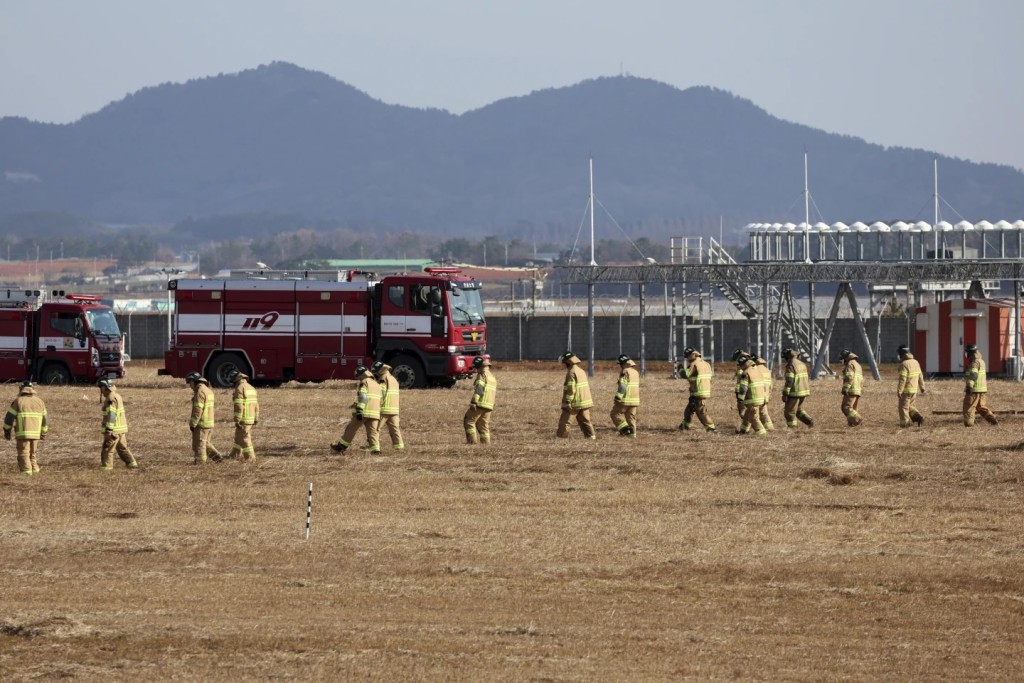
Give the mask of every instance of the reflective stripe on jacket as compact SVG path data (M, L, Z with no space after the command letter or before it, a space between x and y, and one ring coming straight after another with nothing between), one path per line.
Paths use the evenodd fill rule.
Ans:
M699 398L708 398L711 394L711 385L713 373L712 367L707 361L702 358L698 358L687 367L686 376L689 382L689 392L692 397Z
M116 434L122 434L128 432L128 427L122 398L116 389L111 389L104 401L103 407L104 427L104 431Z
M381 388L377 381L371 378L362 378L357 389L357 396L356 401L353 405L353 414L357 415L361 415L365 418L378 419L381 417L381 399L382 397Z
M380 415L399 415L400 386L396 378L389 372L385 372L379 381L382 394L382 402L380 410Z
M966 391L973 393L987 393L987 378L986 365L983 359L977 354L970 364L966 376Z
M593 401L589 386L587 375L577 363L567 370L565 378L562 408L579 409L589 408L593 406Z
M215 407L215 393L210 387L203 383L197 383L197 388L193 395L192 404L192 411L189 422L190 427L211 428L214 426Z
M765 380L761 373L768 374L767 368L761 366L750 365L746 368L739 385L743 390L742 399L745 405L759 406L765 404Z
M470 401L470 404L479 408L489 410L493 410L495 404L497 383L496 379L487 366L480 368L474 383L474 391Z
M916 394L918 390L924 388L923 378L919 362L912 355L908 354L907 358L900 363L899 370L898 393L907 395Z
M809 396L810 392L808 373L807 365L798 359L794 358L787 363L785 374L785 385L783 389L783 395L787 397L796 398Z
M845 363L843 371L843 383L842 392L847 395L852 396L862 396L862 385L863 379L862 368L856 359L851 359Z
M5 431L13 430L15 438L22 439L39 439L41 435L46 434L48 429L47 422L47 413L43 400L31 394L22 394L14 399L5 417L4 424Z
M639 372L633 367L624 367L619 376L617 386L617 391L614 398L615 402L625 405L632 406L638 406L640 403L639 391L640 385L640 379Z
M247 381L243 379L236 386L233 393L234 417L236 423L244 425L253 425L258 421L259 415L259 405L256 391Z

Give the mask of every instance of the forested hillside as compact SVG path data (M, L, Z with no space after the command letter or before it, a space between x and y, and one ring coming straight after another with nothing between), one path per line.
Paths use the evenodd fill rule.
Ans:
M802 220L803 151L810 153L812 196L823 220L931 219L932 152L890 148L780 120L748 101L706 86L683 90L639 77L609 77L507 99L461 115L387 104L330 77L282 62L239 73L146 88L68 125L41 124L15 118L0 118L0 219L9 227L25 212L60 213L107 224L179 226L180 239L227 239L302 229L436 233L442 235L572 242L583 217L588 191L587 157L594 156L598 219L607 237L718 234L720 222L730 231L752 220ZM939 158L943 211L975 220L1024 217L1024 173L1009 167Z

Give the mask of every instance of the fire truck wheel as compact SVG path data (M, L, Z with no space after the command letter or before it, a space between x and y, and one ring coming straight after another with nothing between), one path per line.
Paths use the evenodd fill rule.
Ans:
M229 375L234 369L251 376L251 372L243 359L239 355L231 353L227 353L219 356L212 361L208 367L207 375L213 387L226 388L233 386L228 380Z
M49 385L65 385L71 382L71 378L70 373L64 365L57 363L50 363L44 367L40 377L41 383Z
M400 387L404 389L415 388L423 388L427 385L425 372L419 361L412 357L407 355L398 355L390 361L392 368L392 375L398 380Z

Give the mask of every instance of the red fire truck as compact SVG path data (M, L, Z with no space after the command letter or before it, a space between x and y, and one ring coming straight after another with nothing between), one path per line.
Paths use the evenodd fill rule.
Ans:
M94 382L102 378L120 378L124 376L124 342L114 315L109 307L101 304L99 297L52 291L49 296L39 290L0 289L0 381L28 379L49 384L65 384L73 381Z
M386 276L377 281L372 274L352 272L334 275L335 281L311 278L325 276L307 273L296 279L178 279L167 284L175 299L171 313L171 341L160 374L182 377L193 371L202 373L215 386L228 386L228 374L235 368L264 383L354 378L354 368L377 359L388 363L403 387L452 386L457 379L471 376L473 357L486 351L486 329L479 283L460 274L459 268L435 268L416 274Z

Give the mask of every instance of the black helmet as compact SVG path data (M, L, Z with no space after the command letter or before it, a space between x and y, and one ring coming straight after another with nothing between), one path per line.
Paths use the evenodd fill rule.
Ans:
M624 364L630 361L631 359L628 355L624 354L622 354L618 356L617 361L620 365Z
M793 358L797 356L797 352L792 347L788 347L782 351L782 357L787 360L791 360Z
M964 351L965 349L965 354L971 354L977 352L977 346L974 344L969 344L965 346Z
M851 351L847 349L843 349L839 352L839 356L842 360L846 360L849 355L850 355Z
M21 381L20 388L32 388L33 384L31 380L26 380L22 382Z
M102 389L111 390L114 386L112 382L108 379L104 378L97 381L97 386Z
M905 345L900 345L897 350L897 354L901 357L910 353L909 347Z
M202 376L197 372L189 372L185 377L186 382L198 382Z
M699 353L693 346L688 346L683 349L683 354L684 358L688 358L695 353Z
M752 358L744 353L739 354L741 355L735 356L735 360L738 365L742 365Z
M385 364L381 361L375 361L370 368L370 370L373 374L377 374L381 370Z
M563 362L567 361L576 355L571 351L567 351L559 356L559 360Z
M732 356L732 360L737 361L742 356L748 355L747 351L741 348L734 349Z
M484 355L479 355L474 358L472 365L474 368L479 369L486 366L490 366L490 361L488 356Z
M226 378L230 383L234 383L238 380L242 373L236 369L231 369L227 374Z

